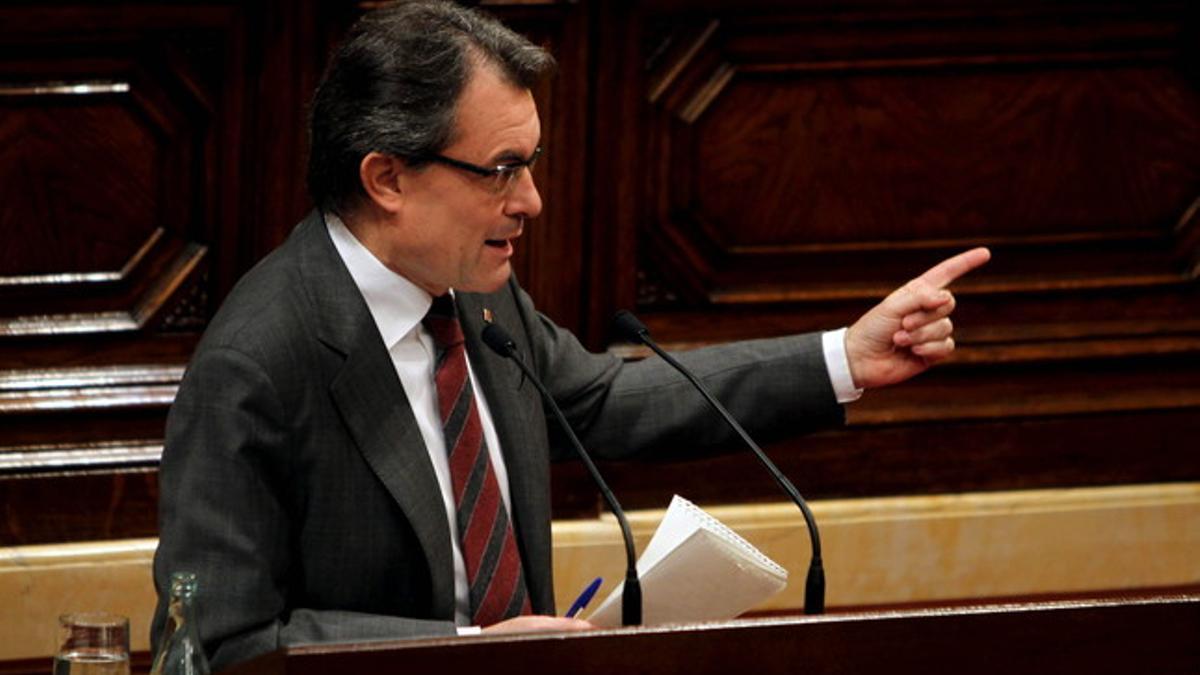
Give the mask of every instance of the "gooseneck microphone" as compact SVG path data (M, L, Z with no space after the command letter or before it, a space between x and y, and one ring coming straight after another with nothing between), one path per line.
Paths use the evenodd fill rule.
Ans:
M614 318L614 326L618 334L629 341L646 345L689 380L711 406L751 449L781 487L797 505L803 514L810 536L812 555L806 581L805 601L804 608L806 614L820 614L824 612L825 582L819 533L815 519L808 506L793 484L789 481L720 402L715 398L694 374L658 345L650 336L648 328L629 311L621 310Z
M618 520L623 536L627 559L627 567L622 598L622 621L624 626L634 626L642 624L642 597L636 564L636 553L630 528L624 512L616 498L603 479L589 455L585 450L554 399L541 381L517 354L517 346L509 334L499 324L489 323L482 331L481 336L485 344L502 357L511 359L538 390L565 432L579 457L586 467L607 504Z

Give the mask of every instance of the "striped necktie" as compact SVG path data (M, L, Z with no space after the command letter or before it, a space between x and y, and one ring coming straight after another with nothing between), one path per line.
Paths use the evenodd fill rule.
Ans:
M437 345L435 376L439 410L449 461L459 540L467 571L472 624L485 626L531 611L515 536L490 459L468 373L463 333L452 298L448 294L436 298L423 322Z

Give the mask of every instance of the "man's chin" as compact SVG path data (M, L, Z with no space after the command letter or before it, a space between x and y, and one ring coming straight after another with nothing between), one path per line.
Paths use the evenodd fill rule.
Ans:
M509 263L505 261L502 268L485 277L470 280L467 284L461 287L456 287L455 291L461 291L475 293L492 293L498 291L506 285L512 275L512 269Z

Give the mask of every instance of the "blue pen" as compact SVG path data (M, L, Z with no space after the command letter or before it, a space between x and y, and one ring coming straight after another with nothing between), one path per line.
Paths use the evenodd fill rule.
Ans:
M601 585L603 581L601 577L597 577L589 584L572 604L565 615L566 618L572 618L587 606Z

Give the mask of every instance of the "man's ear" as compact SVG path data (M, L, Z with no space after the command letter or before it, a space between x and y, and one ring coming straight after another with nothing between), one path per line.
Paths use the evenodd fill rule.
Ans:
M403 196L400 186L400 179L405 167L401 160L392 156L374 151L364 156L360 163L360 180L367 197L380 208L390 213L394 213L400 208Z

